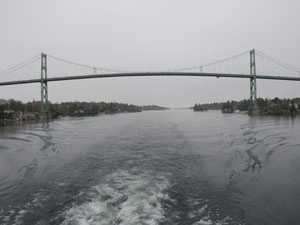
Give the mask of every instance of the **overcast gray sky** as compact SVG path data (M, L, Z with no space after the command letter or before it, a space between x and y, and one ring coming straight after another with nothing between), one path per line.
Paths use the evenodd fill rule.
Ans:
M0 0L0 71L43 52L59 57L84 64L115 69L138 70L160 70L201 65L238 54L254 48L294 66L300 67L300 1L295 0L170 0L59 0ZM196 77L156 77L146 78L138 77L136 78L122 78L83 80L49 83L49 100L53 102L72 101L108 101L125 102L139 105L154 104L172 107L187 107L197 103L219 102L231 99L238 100L249 98L249 79L223 79ZM258 79L258 97L273 98L277 96L283 98L300 97L300 82L264 81ZM23 101L40 100L40 83L27 85L5 86L0 87L0 98L13 98Z

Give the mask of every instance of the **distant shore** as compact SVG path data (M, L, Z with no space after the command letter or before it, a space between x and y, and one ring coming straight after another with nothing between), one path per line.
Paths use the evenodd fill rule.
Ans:
M78 101L73 102L53 103L49 102L48 107L47 113L38 112L39 109L41 109L41 102L37 101L30 102L26 103L12 99L8 100L0 99L0 123L3 124L9 121L24 121L44 119L54 119L60 116L69 116L73 117L90 116L95 116L103 114L129 113L134 112L140 112L150 110L166 110L170 108L155 105L151 105L139 106L125 103L107 102L76 102Z
M250 100L246 99L239 101L229 101L221 103L215 103L201 104L197 103L192 107L194 111L217 110L222 110L223 113L232 113L238 110L248 112L249 115L300 115L300 98L286 99L279 99L277 96L273 99L266 99L258 98L256 104L256 105L251 104Z

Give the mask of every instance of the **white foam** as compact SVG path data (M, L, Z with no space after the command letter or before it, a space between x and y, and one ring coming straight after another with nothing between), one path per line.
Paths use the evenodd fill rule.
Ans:
M212 212L207 204L205 204L205 205L197 210L196 209L190 218L201 217L201 219L193 224L194 225L227 225L232 224L233 219L229 216L224 217L226 218L220 218L220 214L217 212ZM244 225L244 223L239 223L239 225Z
M211 216L206 216L202 218L197 222L193 224L196 225L226 225L233 224L231 223L232 219L228 216L220 220L213 221L210 217ZM239 223L239 225L246 225L243 223Z
M204 218L200 220L200 221L195 224L196 225L212 225L213 224L211 220L207 218Z
M120 224L124 225L131 224L147 224L152 225L159 224L164 218L164 212L161 203L162 200L170 198L163 192L169 187L168 179L164 176L154 176L149 173L137 174L132 174L126 171L119 171L106 177L104 182L90 188L87 193L82 193L81 196L86 195L84 204L76 205L62 213L65 219L62 225L71 224Z
M20 215L25 215L23 214L27 213L27 211L23 209L22 208L19 212Z

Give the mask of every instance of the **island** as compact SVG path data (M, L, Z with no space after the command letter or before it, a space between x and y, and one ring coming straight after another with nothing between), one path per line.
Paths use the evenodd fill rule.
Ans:
M193 108L195 112L196 111L207 111L207 107L206 109L203 105L199 104L196 103Z
M300 98L285 99L281 99L277 97L273 98L275 99L259 98L257 100L257 104L259 115L295 115L300 114ZM205 109L210 110L222 110L222 113L232 113L237 111L242 112L247 112L250 108L250 100L245 98L244 100L236 101L232 100L227 102L217 103L197 104L193 107L194 111L205 111Z
M130 113L136 112L140 112L148 110L165 110L169 108L154 105L150 105L140 106L125 103L109 102L84 102L74 101L76 102L48 103L49 108L48 111L51 116L48 118L56 118L59 116L70 116L74 117L87 116L96 116L100 114ZM20 101L12 99L7 100L3 99L0 99L0 123L2 123L11 120L26 120L45 119L45 113L40 113L41 105L41 101L32 101L25 103L23 103Z
M164 107L163 107L155 105L148 105L144 106L141 106L141 110L143 111L154 110L167 110L170 108Z

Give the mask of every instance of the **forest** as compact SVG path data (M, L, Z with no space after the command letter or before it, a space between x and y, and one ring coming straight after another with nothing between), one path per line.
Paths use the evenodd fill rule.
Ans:
M259 110L261 114L271 114L278 115L282 114L299 113L300 99L300 98L286 99L281 99L277 97L273 98L275 99L268 99L258 98L257 101L257 105ZM233 112L237 110L242 111L248 111L250 108L250 101L249 99L245 99L240 101L235 101L233 100L221 103L214 103L202 104L196 103L193 108L195 111L216 110L221 110L225 112Z
M168 108L153 105L149 106L139 106L125 103L109 102L80 102L76 101L74 102L70 102L54 103L48 102L48 110L51 114L53 119L59 116L95 116L99 114L110 114L124 112L139 112L147 110L164 110ZM25 116L31 118L38 118L41 106L41 101L32 101L25 103L17 100L11 99L8 100L0 99L0 120L7 119L12 119L25 118Z

